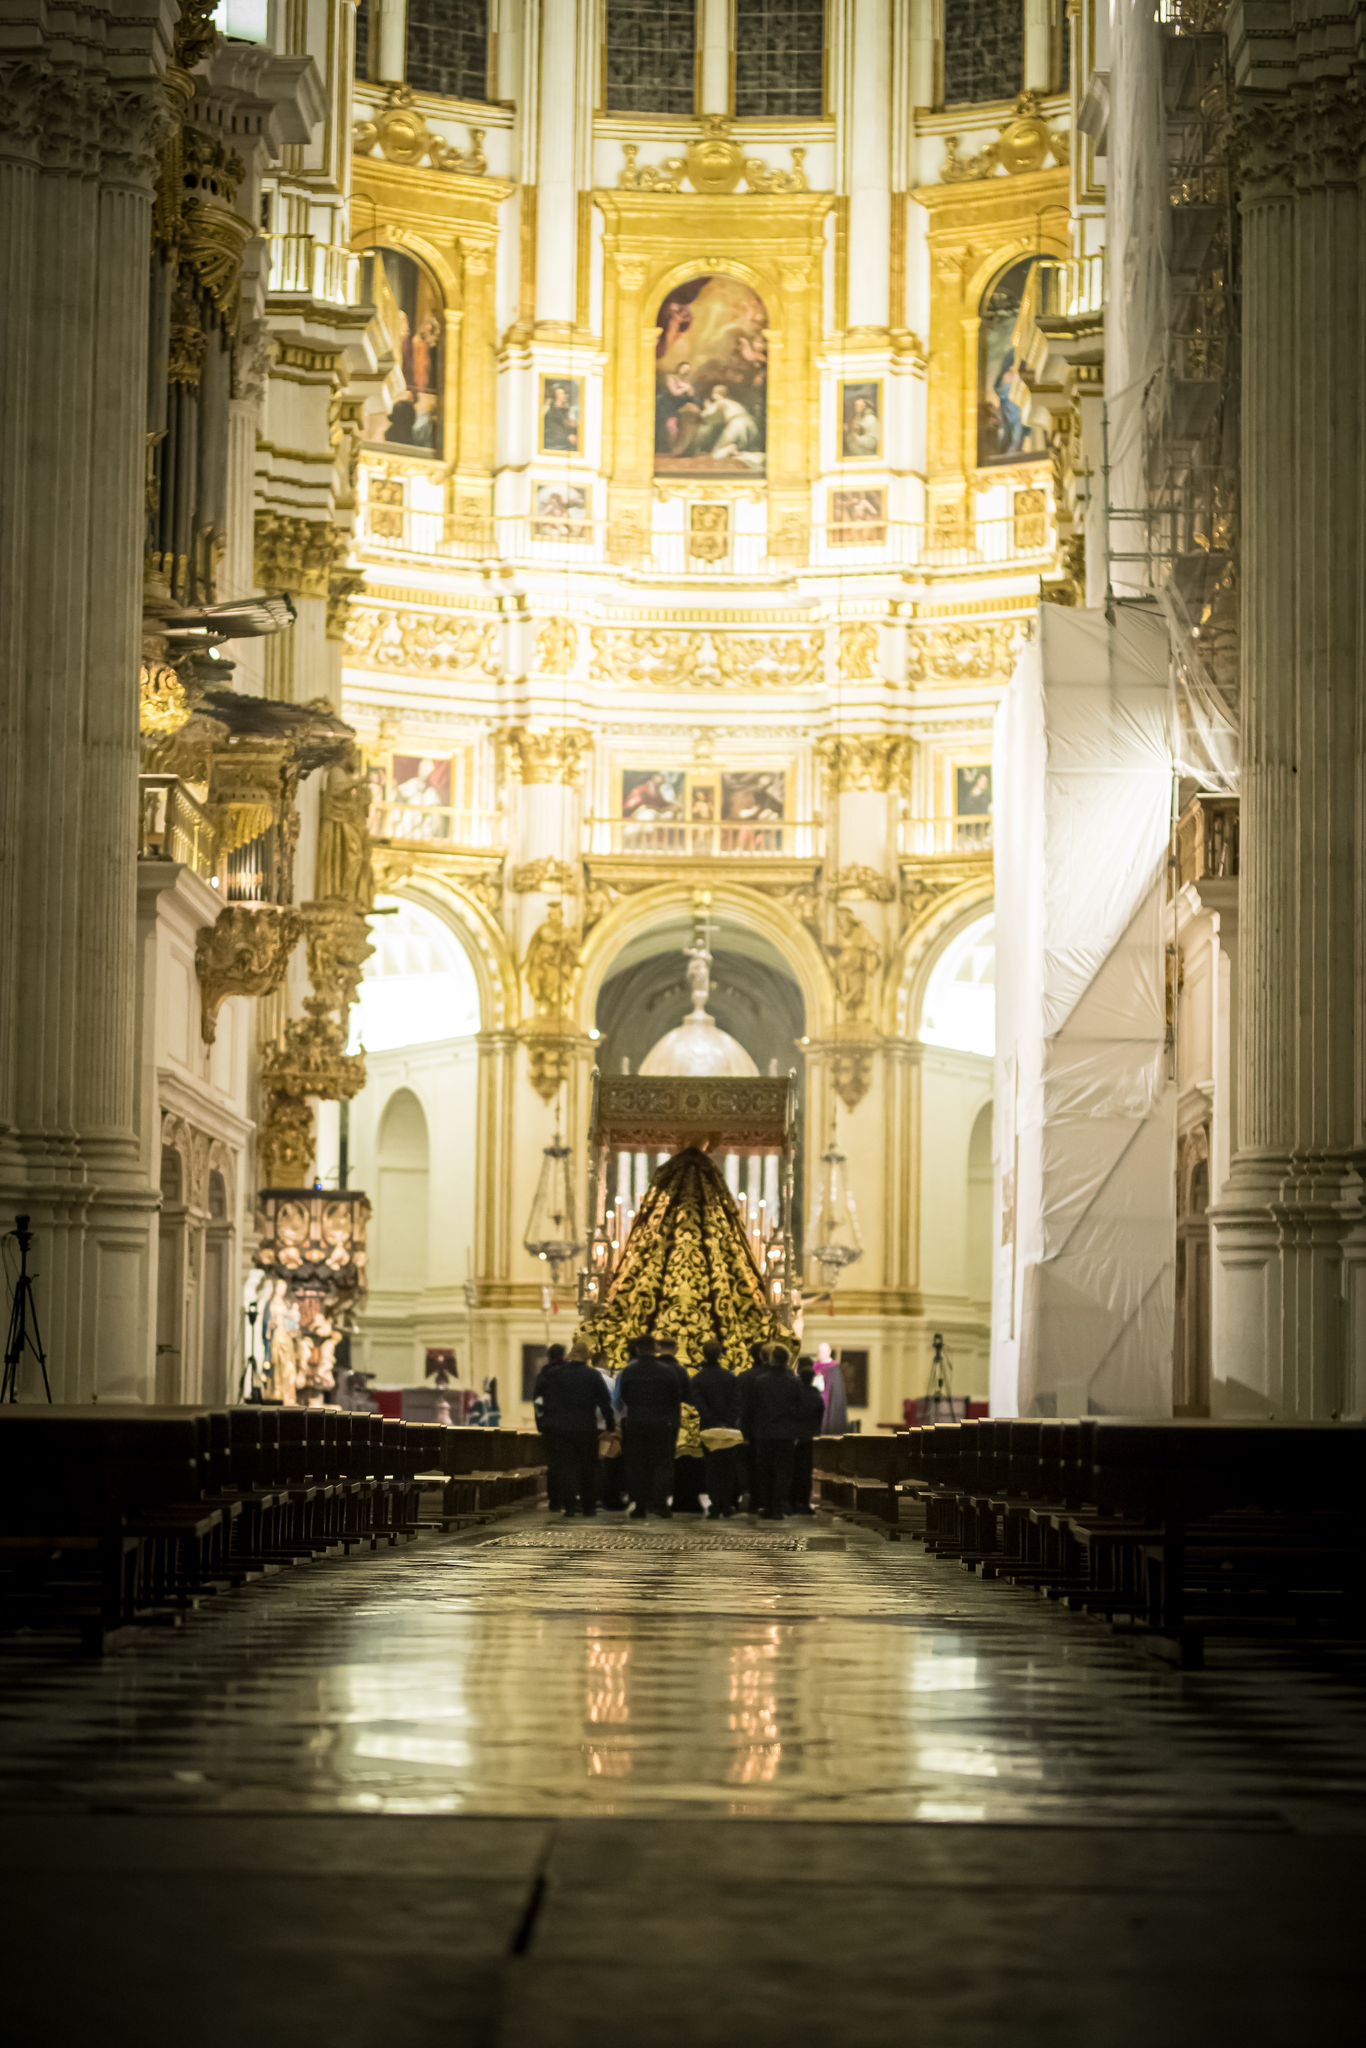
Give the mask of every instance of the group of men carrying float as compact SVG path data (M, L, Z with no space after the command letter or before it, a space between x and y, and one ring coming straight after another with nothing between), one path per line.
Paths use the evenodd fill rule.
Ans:
M548 1450L550 1507L568 1517L596 1515L599 1507L630 1510L633 1519L703 1511L714 1521L736 1515L747 1496L750 1511L769 1521L811 1512L812 1447L825 1419L825 1403L810 1358L801 1358L795 1375L784 1345L754 1343L745 1372L731 1371L721 1341L705 1339L695 1373L680 1364L676 1339L642 1333L629 1341L629 1361L614 1382L590 1361L587 1344L552 1346L534 1388L535 1413Z

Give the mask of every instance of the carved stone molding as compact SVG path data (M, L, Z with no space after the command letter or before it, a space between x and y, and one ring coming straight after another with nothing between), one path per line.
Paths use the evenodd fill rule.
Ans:
M633 689L649 686L667 689L808 688L824 681L823 645L819 635L752 635L722 631L667 632L649 628L593 628L590 636L594 659L601 672L614 683Z
M559 728L542 732L533 732L524 727L506 729L500 736L507 768L512 776L528 785L558 783L574 787L581 781L593 744L593 734L586 728Z
M228 997L238 995L258 997L274 993L283 983L291 954L304 932L304 917L297 908L274 905L226 905L213 925L201 929L196 940L196 969L201 991L201 1031L206 1044L214 1044L219 1010Z
M358 666L430 676L475 677L495 681L501 673L496 623L488 619L471 620L453 614L387 610L352 600L348 607L343 636L349 660Z
M890 879L868 865L852 864L841 868L836 879L837 894L878 902L890 902L896 892Z
M581 881L581 870L578 864L546 857L517 866L511 874L511 886L514 893L548 893L559 891L569 894L577 894Z
M847 680L875 680L878 674L880 645L878 628L872 621L861 621L841 625L839 632L839 654L841 673Z
M328 524L299 516L266 510L257 512L255 522L255 572L258 583L266 590L286 590L298 596L327 598L340 538Z
M953 682L1004 680L1009 678L1025 634L1020 622L991 622L933 627L912 627L908 638L907 681L914 684L937 680Z
M848 792L872 791L882 793L895 788L910 753L911 742L904 737L885 735L860 735L847 737L827 737L817 743L816 754L824 772L827 789Z
M481 177L488 172L488 160L483 147L486 129L470 127L470 149L462 152L433 131L415 105L413 91L407 85L397 84L388 87L383 104L372 116L358 121L353 130L353 148L359 156L376 154L394 164L409 166L427 164L439 171Z
M551 1103L571 1076L575 1051L584 1045L584 1041L564 1019L539 1019L518 1031L518 1038L527 1050L529 1076L532 1086L544 1102Z
M871 1085L875 1061L882 1044L880 1036L863 1029L841 1026L826 1039L813 1043L807 1051L812 1063L824 1068L841 1103L851 1113L866 1097Z

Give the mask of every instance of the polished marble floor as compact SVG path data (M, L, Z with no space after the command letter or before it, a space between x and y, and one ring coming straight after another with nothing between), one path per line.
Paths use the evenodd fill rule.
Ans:
M1205 1673L1177 1674L1088 1620L827 1518L782 1528L550 1523L543 1513L396 1552L315 1564L206 1607L178 1634L150 1633L102 1666L12 1642L0 1648L0 2038L144 2047L269 2048L305 2038L360 2048L789 2048L796 2041L959 2048L1201 2048L1226 2040L1282 2048L1355 2037L1366 1992L1358 1901L1366 1884L1366 1703L1351 1661L1218 1653Z
M840 1522L759 1526L553 1524L542 1515L355 1561L327 1560L204 1608L180 1634L151 1635L101 1666L11 1652L0 1660L0 1807L166 1811L573 1815L696 1814L883 1820L1366 1829L1366 1724L1356 1672L1330 1663L1299 1671L1247 1655L1219 1658L1201 1675L1175 1674L1096 1623Z

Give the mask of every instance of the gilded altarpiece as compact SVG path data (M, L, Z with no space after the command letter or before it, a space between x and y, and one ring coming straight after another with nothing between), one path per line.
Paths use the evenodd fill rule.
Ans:
M649 551L655 482L657 311L672 293L702 275L733 277L751 289L767 310L767 425L763 475L752 482L711 482L702 493L710 498L733 488L766 493L770 546L804 547L809 526L810 480L817 449L817 353L823 333L822 286L825 217L832 203L830 194L738 192L723 195L599 189L592 197L605 219L605 341L609 367L605 406L604 464L609 480L609 552L620 563L635 561ZM698 488L680 476L660 479L662 488L691 493Z
M989 287L1016 261L1037 256L1064 258L1069 254L1069 171L1064 165L1012 175L971 177L916 189L914 197L928 211L931 276L927 444L927 499L931 537L948 546L972 545L976 491L994 485L1033 486L1048 474L1046 462L1037 459L985 467L979 463L979 372L982 304Z
M512 187L483 173L437 169L360 154L354 158L352 220L365 225L351 245L361 254L386 248L409 254L433 278L444 300L442 420L447 424L439 463L432 465L448 479L448 508L457 520L486 520L492 510L492 478L496 449L496 325L495 274L500 206Z

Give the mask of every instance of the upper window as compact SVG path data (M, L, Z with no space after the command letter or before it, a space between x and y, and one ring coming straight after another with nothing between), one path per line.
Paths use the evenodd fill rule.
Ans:
M489 98L488 0L407 0L406 83L415 90L464 100L485 101Z
M606 11L606 105L609 112L690 115L694 112L696 65L696 0L608 0Z
M944 32L945 104L1012 99L1021 91L1023 78L1023 0L944 0Z
M783 117L794 119L819 119L825 111L824 75L825 0L735 0L735 111L738 118Z

